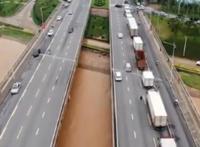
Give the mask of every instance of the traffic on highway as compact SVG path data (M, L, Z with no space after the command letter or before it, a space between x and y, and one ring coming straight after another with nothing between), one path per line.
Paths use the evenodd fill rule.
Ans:
M186 124L179 107L179 102L170 86L171 83L163 72L168 71L158 57L158 47L151 36L151 30L146 25L143 15L143 7L134 5L131 1L110 0L109 7L110 61L111 79L113 110L113 136L114 143L112 147L195 147L191 133ZM0 135L0 147L54 147L56 142L65 106L68 102L70 95L69 91L78 60L84 35L90 12L92 0L63 0L45 27L41 30L40 35L31 49L31 56L25 60L26 64L21 75L14 80L6 98L8 104L3 108L0 107L0 126L3 126Z
M185 126L181 117L177 111L179 103L177 99L172 99L173 95L172 90L168 88L169 83L161 72L162 65L156 57L153 41L149 36L149 31L140 15L143 11L138 10L137 6L131 5L129 1L125 3L117 0L112 0L110 4L110 17L111 49L112 47L111 55L112 59L113 83L114 88L113 91L114 95L116 135L116 146L132 146L133 144L137 144L137 146L145 147L147 146L151 147L158 146L164 147L168 146L172 147L188 147L193 146L193 142L189 133ZM126 72L127 63L131 63L132 71L130 72Z
M21 147L30 146L37 147L35 146L45 147L54 146L60 123L60 117L63 110L63 106L68 102L65 96L68 92L70 81L75 69L80 50L81 42L87 22L90 5L90 0L79 1L81 0L75 0L66 6L66 2L62 3L52 20L42 32L41 39L40 37L37 45L33 47L32 57L30 57L28 62L33 64L28 64L27 71L24 69L24 76L22 82L16 82L11 90L12 97L18 99L16 104L12 113L8 118L0 135L0 146L5 147ZM85 2L81 6L80 2ZM11 98L11 95L7 96Z

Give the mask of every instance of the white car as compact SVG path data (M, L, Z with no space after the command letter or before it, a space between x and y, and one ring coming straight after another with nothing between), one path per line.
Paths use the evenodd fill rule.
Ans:
M68 14L68 15L72 15L73 14L71 10Z
M116 71L118 72L115 72L115 81L122 81L122 73L120 71Z
M62 16L57 16L56 20L59 21L63 20L62 19Z
M52 29L50 29L47 34L49 37L53 36L54 34L54 30Z
M121 39L123 38L123 33L118 33L118 38Z
M11 91L11 95L13 95L19 93L19 91L21 87L21 83L19 82L15 82L12 87L10 93Z
M132 70L131 64L128 62L125 64L125 68L126 72L131 72Z
M69 3L64 3L66 4L63 4L64 9L65 8L69 7Z
M195 63L197 64L195 65L200 66L200 60Z

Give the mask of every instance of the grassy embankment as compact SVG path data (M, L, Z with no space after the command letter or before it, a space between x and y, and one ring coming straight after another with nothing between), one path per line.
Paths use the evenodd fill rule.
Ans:
M16 13L17 10L24 5L27 0L1 0L0 3L0 16L10 16Z
M109 0L92 0L92 7L95 8L101 8L108 9L109 4Z
M107 17L103 17L91 15L90 16L86 30L85 35L86 38L96 39L98 40L102 40L108 42L109 40L109 24L108 19Z
M196 67L198 68L193 67L189 67L185 65L176 65L176 67L180 74L185 84L189 86L190 87L192 87L200 90L200 68Z
M162 41L175 42L177 47L175 52L175 56L177 56L182 57L184 44L184 36L187 36L188 38L187 46L186 51L186 56L184 57L194 60L198 60L199 58L200 52L199 48L200 44L200 27L198 26L193 25L189 26L189 24L185 24L178 22L175 20L170 20L166 18L162 18L157 16L152 16L151 19ZM185 84L189 86L200 90L200 72L198 69L198 67L194 69L186 67L183 66L185 65L178 65L177 68ZM172 46L171 46L164 44L165 47L169 55L173 54L172 53Z
M171 19L164 18L157 16L152 15L151 19L153 23L154 26L159 34L160 37L162 41L173 42L177 43L176 44L175 56L183 57L183 51L185 39L185 37L186 35L188 39L187 42L185 58L191 59L193 60L197 60L199 59L200 51L199 47L200 45L200 26L196 25L183 23L174 19L169 20ZM172 53L172 46L164 44L165 47L169 55L173 54Z
M59 1L60 0L36 0L35 4L33 8L33 14L32 12L34 22L39 25L42 23L42 15L43 17L43 21L46 21L49 16L56 7L58 5Z
M200 90L200 75L188 73L186 72L179 72L185 84L189 86L190 87L192 87L196 89Z
M4 24L0 24L0 36L6 36L14 39L24 43L28 43L32 38L35 35L29 32L24 31L23 28L21 28L9 25Z

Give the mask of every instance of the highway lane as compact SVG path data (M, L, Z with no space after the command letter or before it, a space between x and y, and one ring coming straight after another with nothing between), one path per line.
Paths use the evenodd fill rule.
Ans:
M173 102L175 96L173 94L172 89L169 88L169 81L165 80L166 78L162 72L164 72L164 69L160 69L162 68L162 65L156 66L155 61L156 59L160 59L159 58L155 52L155 45L152 44L153 41L152 40L147 33L149 33L149 31L144 24L143 21L141 21L140 20L136 15L137 20L140 21L140 26L139 31L145 43L145 45L144 49L145 49L149 65L151 70L153 70L154 76L155 74L156 79L161 79L162 81L158 83L159 89L163 98L163 101L165 105L167 112L169 116L169 119L172 124L175 125L175 134L179 139L177 142L177 144L181 147L189 147L193 146L191 140L192 140L186 130L184 130L183 123L184 122L180 122L185 120L181 119L177 112L176 108L174 107Z
M151 128L149 119L148 118L148 112L145 105L144 106L144 101L139 100L140 96L145 94L145 90L142 88L141 81L141 73L137 69L135 65L135 60L134 55L131 38L130 38L126 23L127 22L123 14L123 9L113 7L116 3L120 3L120 1L112 0L110 8L110 17L112 41L111 40L112 45L113 67L113 72L118 70L122 71L123 79L121 82L114 82L114 95L116 98L116 118L117 146L127 146L127 147L136 145L139 147L144 147L148 146L150 147L154 147L157 136L156 132ZM125 73L125 64L128 60L133 66L133 73ZM123 39L118 39L117 35L118 31L124 34Z
M51 146L53 137L59 116L64 100L64 96L65 92L70 76L72 68L75 62L74 61L77 55L79 47L85 26L87 21L87 17L89 12L90 1L84 0L85 2L84 6L79 7L79 0L72 3L73 7L73 11L77 9L77 13L82 12L76 16L83 15L80 17L78 17L80 23L76 32L76 30L68 36L71 40L71 43L68 43L68 47L61 48L62 41L65 41L65 33L66 35L69 23L74 17L67 14L57 32L49 48L51 50L50 55L44 54L41 62L40 62L27 87L23 93L20 101L17 105L13 112L12 117L8 123L5 130L1 135L0 146L21 146L19 147L28 146ZM69 53L63 55L63 52L67 53L69 49ZM72 40L76 40L76 42L72 41ZM63 37L64 39L60 39Z
M8 94L5 98L3 102L0 106L0 126L1 132L3 128L2 128L6 123L16 104L19 98L27 84L31 77L38 64L41 59L41 57L36 58L32 58L30 57L26 62L27 65L24 66L23 73L19 76L15 77L16 82L17 81L19 81L22 83L22 87L19 93L20 94L14 95ZM52 19L46 25L46 27L41 33L38 37L38 38L34 43L30 50L34 50L39 48L43 51L41 52L44 53L48 47L52 39L46 35L49 29L50 27L51 29L51 25L49 26L50 23L54 24L54 31L56 32L60 23L59 21L56 21L56 17L57 15L61 15L63 16L67 11L67 9L59 9L52 15Z

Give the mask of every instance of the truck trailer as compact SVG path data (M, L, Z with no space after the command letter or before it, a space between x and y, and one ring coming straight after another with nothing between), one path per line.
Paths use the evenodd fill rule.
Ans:
M160 147L177 147L176 143L174 138L161 138L160 141Z
M142 76L142 82L144 87L146 88L150 88L154 86L154 76L152 72L153 71L148 70L147 71L143 71Z
M131 10L127 9L124 10L124 13L125 17L127 13L128 14L132 15L131 12Z
M133 17L131 13L125 13L125 17L128 18L132 18Z
M127 18L128 20L128 26L130 33L130 35L131 37L139 35L138 34L138 26L134 17L130 17L132 18Z
M145 54L143 48L143 42L141 38L142 37L136 36L138 37L133 37L133 45L135 54L136 62L136 66L137 66L139 70L144 70L146 66L146 61Z
M148 90L147 95L147 101L149 109L152 122L153 126L157 128L159 127L163 127L167 126L167 113L161 97L159 91L152 90Z
M131 6L129 4L125 4L124 7L125 10L131 10Z

